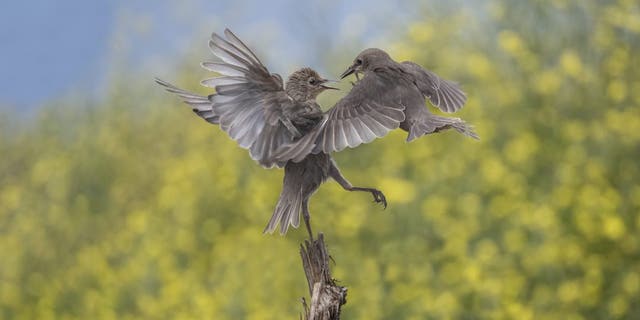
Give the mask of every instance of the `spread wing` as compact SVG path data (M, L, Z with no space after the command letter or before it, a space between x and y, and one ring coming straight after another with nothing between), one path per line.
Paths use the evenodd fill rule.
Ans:
M353 148L361 144L370 142L377 138L383 137L389 132L399 127L400 123L404 121L405 117L404 111L405 107L402 96L405 92L401 86L391 81L387 81L375 74L368 74L355 85L347 96L343 98L332 108L325 113L321 122L310 132L295 142L286 145L278 150L277 157L281 160L291 160L298 162L311 153L323 152L328 154L334 152L338 152L348 147ZM416 89L415 94L419 94Z
M429 99L431 103L442 111L450 113L455 112L461 109L465 103L467 98L465 93L460 88L458 84L441 78L434 73L423 68L419 65L409 61L406 61L401 63L407 73L413 74L417 86L425 96Z
M290 142L299 134L283 112L296 107L293 101L284 91L282 78L277 74L271 74L254 53L236 36L229 29L225 29L223 36L213 33L209 43L210 50L223 61L217 62L203 62L202 67L221 76L203 80L202 85L216 89L215 93L208 96L208 105L202 105L202 97L191 94L161 81L156 81L166 87L168 91L178 94L189 104L198 103L199 108L197 114L208 119L215 119L215 123L243 148L249 149L250 157L266 167L283 166L284 162L275 161L273 156L279 146Z
M165 87L165 91L166 90L177 95L187 104L191 106L194 113L195 113L206 121L212 124L219 124L219 117L212 111L212 107L208 97L204 96L181 89L169 83L158 78L154 78L155 82Z

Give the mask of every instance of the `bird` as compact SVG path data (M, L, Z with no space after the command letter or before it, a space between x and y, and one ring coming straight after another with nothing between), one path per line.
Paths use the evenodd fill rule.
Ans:
M299 227L301 214L304 218L308 234L313 240L308 205L310 198L323 182L331 177L346 190L368 192L372 194L375 202L387 207L386 196L378 189L353 186L342 174L330 154L321 152L309 153L295 161L276 155L277 151L304 138L322 124L326 117L314 99L325 90L334 88L327 85L329 81L310 68L302 68L292 73L284 84L281 76L269 71L248 46L227 28L223 36L213 33L209 42L209 48L222 62L203 62L201 66L222 76L203 80L201 84L214 89L215 93L205 96L186 91L158 78L154 80L168 91L178 95L200 117L212 124L217 125L243 148L248 149L251 157L265 168L284 167L283 188L271 218L263 232L272 233L279 227L280 234L286 234L290 226ZM399 125L404 116L398 106L390 107L381 106L364 112L372 112L367 121L371 127L373 137L381 136ZM343 100L349 98L350 93Z
M279 225L281 234L285 234L289 226L299 227L299 216L301 211L306 227L311 239L313 239L313 234L310 223L309 199L326 180L331 177L345 189L349 191L362 191L371 193L375 202L381 203L386 209L386 198L382 192L374 188L354 187L341 173L334 159L328 154L320 152L315 154L309 154L299 162L287 161L284 168L283 188L272 216L263 232L268 233L273 233ZM286 85L286 92L296 101L305 103L309 108L291 120L295 127L300 130L302 137L312 130L322 118L322 110L315 100L320 91L315 89L314 80L319 79L319 75L313 70L309 68L304 68L293 73L289 78ZM324 87L329 90L334 87ZM323 78L321 82L327 82Z
M364 74L361 85L370 86L372 82L382 83L390 92L396 92L405 107L405 120L400 124L400 128L408 132L407 143L424 135L449 129L453 129L475 139L479 139L473 128L460 118L444 117L432 114L424 105L424 100L427 99L443 112L452 113L461 109L467 100L466 95L457 83L443 79L434 73L411 61L406 61L399 63L393 60L384 50L376 48L369 48L361 52L354 60L353 64L346 69L341 76L341 80L355 72L356 78L360 72Z
M466 95L456 83L441 78L434 73L413 62L407 61L400 63L396 62L383 49L371 48L363 50L354 60L352 64L339 76L343 79L354 73L357 79L348 95L343 98L332 108L324 114L321 123L302 137L292 142L279 146L274 158L297 162L311 154L339 152L348 147L353 148L383 136L392 130L399 128L408 132L407 143L424 135L451 129L475 139L479 139L473 128L460 118L447 117L431 114L424 103L427 99L442 111L450 113L460 110L466 102ZM364 74L361 80L359 74Z

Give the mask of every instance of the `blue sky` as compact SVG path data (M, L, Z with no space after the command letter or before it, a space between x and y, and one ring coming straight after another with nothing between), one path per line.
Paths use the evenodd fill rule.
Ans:
M47 98L53 97L67 89L71 83L86 80L92 80L99 69L99 62L104 55L112 28L116 10L116 4L108 1L83 1L79 0L59 1L44 1L6 1L0 10L0 50L2 54L0 61L0 69L3 75L0 79L0 103L7 103L19 106L36 104Z
M311 2L295 1L258 1L254 0L222 1L191 0L185 1L127 1L35 0L5 2L0 9L0 68L4 76L0 78L0 104L11 109L31 109L71 92L83 91L90 96L98 95L106 87L111 69L125 65L133 72L143 72L171 78L172 66L184 60L189 53L200 52L203 59L209 57L206 46L209 33L229 27L254 48L273 71L285 73L304 64L324 71L327 57L337 54L354 54L352 50L388 37L392 31L391 27L403 28L416 18L411 10L390 2L361 0L345 2L332 0Z

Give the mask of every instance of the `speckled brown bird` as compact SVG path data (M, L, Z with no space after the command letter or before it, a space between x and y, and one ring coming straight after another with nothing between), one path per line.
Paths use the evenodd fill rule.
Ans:
M387 53L380 49L370 48L361 52L341 76L342 79L354 73L358 79L349 93L332 108L325 113L322 122L303 137L289 144L281 146L276 153L275 159L285 159L293 161L300 161L309 154L338 152L348 147L353 148L383 136L393 129L400 128L408 132L407 141L411 141L424 135L451 129L478 140L478 136L472 127L460 118L445 117L432 114L425 106L426 99L444 112L454 112L462 108L466 100L466 96L456 83L446 80L410 61L398 63L391 59ZM360 80L359 73L364 75Z

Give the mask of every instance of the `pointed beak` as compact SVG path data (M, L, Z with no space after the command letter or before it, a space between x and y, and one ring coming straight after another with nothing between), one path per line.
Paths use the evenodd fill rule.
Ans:
M343 79L348 76L354 73L355 71L355 67L356 66L352 65L340 75L340 79Z
M325 85L325 83L337 83L340 81L333 80L323 79L322 84L320 86L325 89L339 90L339 88L334 87Z

